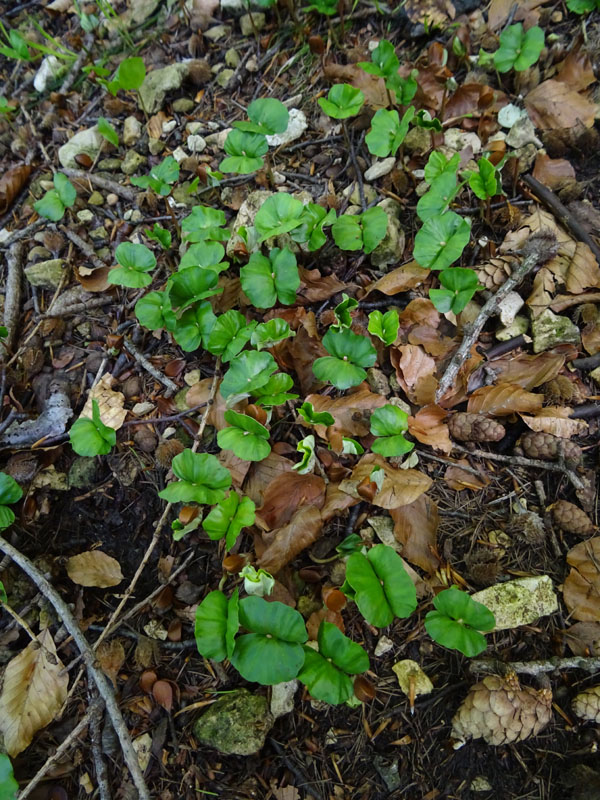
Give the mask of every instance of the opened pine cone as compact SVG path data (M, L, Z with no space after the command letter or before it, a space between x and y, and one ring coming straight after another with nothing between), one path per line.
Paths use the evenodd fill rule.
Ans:
M529 511L525 511L511 516L506 527L506 533L510 536L518 536L529 544L538 545L544 542L546 538L546 533L543 520L536 512Z
M505 428L499 423L480 414L464 412L459 412L451 415L448 421L449 434L455 439L459 441L470 442L476 442L499 441L505 436Z
M589 721L600 723L600 685L585 690L579 693L574 699L572 705L575 714L580 718Z
M564 531L579 536L585 536L590 535L594 532L595 527L592 521L584 511L574 504L567 501L560 500L550 506L554 523Z
M540 733L552 719L552 695L549 689L536 690L529 687L521 687L516 675L513 673L505 678L497 676L488 676L472 687L452 720L452 737L457 740L457 747L461 746L469 739L483 738L487 744L498 745L521 741Z
M527 432L521 436L515 449L515 455L524 455L529 458L552 461L558 460L562 449L564 459L567 464L576 465L581 462L582 452L578 445L568 440L557 437L547 433L537 432Z

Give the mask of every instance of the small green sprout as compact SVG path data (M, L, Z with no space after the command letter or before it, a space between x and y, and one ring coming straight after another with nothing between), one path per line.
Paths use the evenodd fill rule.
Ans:
M269 348L286 339L295 336L295 332L291 330L289 324L282 318L276 317L268 321L257 325L253 331L251 337L251 345L258 350Z
M226 399L233 394L249 394L262 387L268 382L277 365L273 357L270 353L262 351L244 351L232 362L222 381L220 389L221 395Z
M303 224L304 206L301 201L284 192L278 192L265 200L256 214L254 226L259 236L259 242L291 231Z
M181 225L182 240L191 243L203 242L207 240L218 242L226 241L230 235L230 231L224 227L226 223L225 213L221 210L203 206L195 206L189 215L182 220Z
M302 455L301 460L291 468L299 473L297 474L307 474L313 472L316 461L315 444L315 440L314 435L310 434L299 441L296 449Z
M433 602L436 610L428 613L425 619L425 627L431 638L439 644L451 649L455 649L469 657L473 657L484 651L487 646L486 639L480 631L489 632L495 627L495 619L493 613L484 605L475 601L467 594L456 587L452 587L437 594Z
M502 193L502 186L499 172L496 166L491 163L487 158L484 157L478 160L478 171L467 171L469 187L480 200L487 200L497 195Z
M298 398L298 394L288 393L288 391L293 385L293 381L290 375L286 373L277 373L270 377L266 384L258 388L253 389L251 393L256 404L267 408L280 405Z
M379 109L375 114L371 122L371 128L365 138L366 143L370 153L379 157L395 156L397 151L404 141L415 112L414 106L410 106L404 114L401 120L396 110Z
M173 184L179 179L180 166L173 156L168 156L161 162L152 168L147 176L131 177L130 182L135 186L145 189L151 188L156 194L162 196L169 196Z
M0 21L0 28L7 45L0 45L0 53L10 60L23 61L32 61L34 59L29 50L28 42L20 32L15 29L7 30Z
M343 293L342 296L342 300L334 309L334 315L336 320L336 324L330 327L334 330L342 330L347 328L351 328L352 322L351 312L357 308L359 304L357 300L348 296L347 294Z
M241 497L235 491L231 491L227 497L219 502L209 513L202 522L202 527L212 540L218 540L225 538L226 551L231 550L243 528L253 525L255 518L255 504L249 497Z
M335 84L329 91L327 98L319 98L318 102L322 110L329 116L335 119L346 119L359 113L364 103L365 99L364 95L361 90L354 87L349 84Z
M159 243L164 250L169 250L172 243L172 237L170 232L157 223L156 222L151 230L147 229L145 231L147 237L152 241Z
M98 132L115 147L118 147L119 143L119 138L115 129L107 119L102 116L100 116L97 123Z
M206 339L206 349L213 354L220 356L223 363L227 363L241 352L250 339L257 325L256 321L247 322L243 314L235 309L232 309L217 317L213 327Z
M221 292L222 288L217 286L218 278L218 273L210 269L194 266L190 266L172 274L167 283L166 292L173 312L180 314L204 300Z
M17 101L9 101L4 95L0 95L0 114L4 114L8 117L17 111L17 106L12 104Z
M177 502L207 504L215 504L221 501L225 496L225 491L230 487L232 480L231 474L218 460L214 455L205 453L197 454L188 448L174 458L172 464L173 473L179 480L169 484L159 493L159 497L172 503Z
M307 6L302 10L307 11L315 11L326 16L333 16L338 13L339 7L338 0L313 0L310 5Z
M15 518L14 512L8 506L13 504L20 500L23 494L21 487L18 484L10 475L0 472L0 530L4 530L14 522Z
M301 283L295 255L286 247L282 249L273 248L267 257L259 253L252 253L247 265L241 268L240 275L242 289L254 306L261 309L270 308L278 302L285 305L292 305L296 300L296 292Z
M567 0L566 4L568 9L573 12L581 15L593 12L592 11L600 9L600 0Z
M377 353L368 337L358 335L347 329L340 331L329 329L323 338L322 344L330 355L316 359L313 365L313 373L318 380L331 383L341 391L357 385L367 378L367 374L364 367L373 367L377 358Z
M362 250L366 254L370 254L383 239L387 231L388 219L386 213L376 205L361 214L344 214L338 217L332 226L332 234L336 245L343 250Z
M73 206L77 197L75 188L64 174L59 172L54 174L53 183L55 188L47 191L41 199L34 203L34 209L41 216L55 222L61 220L66 209Z
M423 267L438 270L445 269L460 257L470 238L470 223L454 212L449 211L441 215L430 217L423 225L416 235L413 255L418 264Z
M271 451L271 447L269 443L269 430L259 422L250 416L230 410L223 413L228 426L217 432L217 443L221 449L233 451L237 458L247 461L261 461L268 456Z
M247 112L250 121L237 121L233 123L233 127L244 132L266 135L271 135L282 133L287 129L289 121L289 112L285 105L279 100L272 98L259 98L251 103L248 107Z
M391 309L384 313L378 310L373 311L369 314L368 331L371 335L378 337L386 346L393 344L398 336L399 324L399 320L398 311Z
M425 179L432 187L438 178L447 173L456 176L460 161L460 153L455 153L450 160L440 151L434 150L430 155L424 170L425 175Z
M186 310L179 318L175 317L170 309L166 311L167 317L167 329L173 331L173 336L178 345L186 352L191 352L197 350L202 342L206 345L207 338L214 326L216 321L210 302L206 300L197 305Z
M4 753L0 753L0 796L5 800L15 800L19 789L19 785L14 776L13 768L9 757Z
M312 403L305 401L298 410L298 412L305 422L312 425L321 425L330 426L335 423L334 417L328 412L316 412L313 407Z
M221 261L225 253L223 246L218 242L206 240L198 243L191 244L181 258L179 265L179 271L185 270L189 267L199 267L219 273L228 268L229 263Z
M418 88L418 84L416 79L418 76L418 70L413 68L407 76L403 77L399 74L392 75L386 81L386 88L390 91L394 91L396 98L396 104L403 106L407 106L413 100Z
M386 79L396 74L398 71L400 63L392 43L386 40L381 40L377 46L373 49L370 62L359 62L358 66L371 75L381 78Z
M115 256L119 266L111 269L108 276L109 283L131 288L142 288L149 285L153 280L148 273L156 267L156 258L150 249L142 244L123 242L116 247Z
M438 277L443 289L429 289L429 296L437 310L443 313L452 312L456 314L460 313L478 290L483 288L479 283L477 275L473 269L454 267L441 271Z
M544 46L544 31L538 26L531 27L525 33L522 23L517 23L503 30L499 38L499 48L493 55L494 64L499 73L505 73L513 69L518 72L526 70L537 62Z
M398 407L391 404L387 404L372 412L370 420L370 433L377 437L371 446L372 451L386 457L395 457L403 455L411 451L414 447L414 443L406 440L403 434L408 428L408 414Z
M107 81L100 78L98 82L102 85L115 97L119 90L132 91L137 91L143 83L146 76L146 71L143 59L139 57L129 57L121 61L112 79Z
M235 644L235 637L239 629L239 597L237 588L228 601L223 592L216 590L209 593L197 607L196 611L194 632L198 651L202 656L219 662L231 657Z
M335 209L330 209L327 213L322 206L314 203L309 203L304 209L300 220L300 224L289 234L294 241L301 243L307 242L309 251L312 252L321 248L326 243L327 238L323 230L325 226L330 226L335 222L336 216Z
M228 156L220 162L219 169L224 173L249 174L263 167L264 163L262 156L268 152L268 144L264 134L245 132L234 128L228 135L224 144L224 149Z
M432 118L429 112L424 109L420 109L415 116L414 121L417 126L429 131L438 133L442 131L442 122L437 118Z
M157 291L153 291L138 300L135 306L135 314L141 325L148 329L153 331L168 328L168 323L166 315L170 309L170 305L168 296L165 292Z
M260 597L264 597L271 594L275 584L275 580L271 574L265 570L261 569L257 570L251 565L247 563L240 572L239 575L244 578L244 589L248 595Z
M79 418L72 426L69 433L70 443L74 451L80 456L91 457L98 455L108 454L116 443L116 431L102 422L97 399L92 399L92 418Z

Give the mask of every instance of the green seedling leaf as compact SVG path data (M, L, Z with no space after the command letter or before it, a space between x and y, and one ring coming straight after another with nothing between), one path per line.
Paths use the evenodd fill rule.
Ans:
M315 440L314 435L308 435L298 442L296 450L302 455L301 461L294 465L292 469L296 471L300 474L307 474L312 472L316 463L315 444Z
M244 316L238 310L232 309L218 317L206 340L206 347L212 354L221 356L222 362L227 363L240 352L249 341L256 326L256 320L248 324Z
M600 0L567 0L566 5L569 10L580 15L589 13L600 8Z
M324 208L317 204L309 203L304 209L301 218L301 224L290 233L291 238L295 241L301 243L308 242L308 249L312 252L321 248L328 241L323 229L323 227L332 225L336 218L336 213L333 208L326 212Z
M269 348L286 339L295 336L295 332L291 330L289 325L283 318L275 317L267 322L258 324L252 333L251 340L251 345L258 350Z
M305 11L316 11L321 14L329 16L332 16L338 13L338 0L314 0L311 4L304 8Z
M4 585L2 581L0 581L0 604L8 604L8 598ZM0 793L0 797L2 796Z
M287 392L293 385L293 381L290 375L283 373L276 373L261 387L253 390L252 394L255 399L255 404L265 407L277 406L298 398L298 394L291 394Z
M413 256L420 266L436 270L445 269L460 257L470 238L470 223L453 212L449 211L439 216L429 218L416 235Z
M230 410L224 413L224 417L229 426L217 432L217 443L221 449L233 451L237 458L247 461L260 461L267 457L272 450L268 441L270 435L268 429L250 416Z
M14 522L15 518L14 512L8 507L21 499L23 493L21 488L11 475L4 473L0 473L0 530L4 530Z
M173 274L167 282L166 293L173 310L180 313L209 297L222 292L222 287L217 286L218 274L211 269L207 269L200 267L188 267Z
M429 112L425 109L421 109L416 114L414 120L416 125L426 130L434 131L438 133L442 131L442 126L441 121L437 118L432 118Z
M354 592L354 599L361 613L369 623L377 627L385 627L391 623L395 617L403 618L409 616L415 609L417 605L415 588L403 565L401 558L391 547L381 544L370 549L366 557L360 553L351 554L347 562L346 580Z
M481 158L478 162L478 171L468 171L468 182L471 189L478 198L484 200L493 197L502 192L499 174L495 166L487 158Z
M266 135L272 135L283 132L287 129L289 121L289 112L285 105L279 100L272 98L259 98L251 103L248 107L247 111L250 122L238 121L233 123L233 127L242 131L250 133L256 133Z
M165 316L165 310L170 308L168 297L165 292L156 291L149 293L137 301L135 308L135 313L137 318L141 325L149 330L158 330L167 328L167 320Z
M301 417L308 423L314 425L319 425L332 426L335 422L334 417L328 412L316 412L313 407L312 403L305 401L298 410Z
M232 394L249 394L265 385L277 367L275 360L269 352L243 351L231 364L221 383L220 391L222 396L226 399Z
M234 647L234 639L239 627L239 598L237 588L228 601L223 592L217 590L210 592L198 606L196 612L194 633L198 650L203 657L219 662L232 655Z
M505 73L512 69L518 72L526 70L537 62L544 46L544 32L539 26L530 27L525 33L522 23L517 23L504 29L499 38L499 48L494 54L493 58L496 69L501 73Z
M179 271L192 267L199 267L219 273L228 268L229 264L220 260L224 257L225 251L223 247L220 243L212 241L203 241L203 242L191 244L181 258L179 266Z
M230 231L224 227L226 223L225 213L221 210L203 206L195 206L189 215L183 219L181 224L182 240L193 243L202 242L208 240L212 240L218 242L226 241L230 235Z
M144 245L127 242L123 242L116 247L115 256L120 267L112 267L107 278L109 283L132 288L142 288L152 283L152 277L148 274L156 265L156 258L150 249Z
M425 179L430 185L434 184L435 180L444 174L449 173L456 176L460 161L460 153L455 153L449 161L444 154L439 151L435 150L430 155L424 170L425 174Z
M356 552L361 552L365 547L363 539L357 534L350 534L334 549L342 556L350 555ZM349 593L344 589L345 594Z
M202 523L203 528L212 540L226 539L226 551L231 550L242 529L253 524L255 519L255 505L251 499L247 497L241 498L235 491L231 491L228 497L221 501L211 510Z
M342 453L349 455L361 455L364 453L364 449L360 443L354 439L349 437L343 437L342 442Z
M479 284L477 275L473 269L454 267L443 271L439 275L439 279L444 289L430 289L429 295L436 309L442 313L452 312L456 314L460 313L479 289L484 288Z
M291 305L296 301L296 291L300 284L300 279L295 255L286 247L282 249L273 248L267 257L257 253L252 254L247 265L241 268L240 273L242 289L256 308L271 308L278 300L280 304Z
M383 239L387 230L388 220L384 210L378 207L373 207L361 214L344 214L338 217L332 226L332 234L336 245L343 250L363 250L365 254L370 254Z
M147 176L131 177L130 182L135 186L146 189L150 188L157 194L164 196L168 196L171 191L171 186L179 177L179 164L172 156L168 156L161 162L152 168Z
M65 175L61 173L55 173L53 180L55 188L46 192L44 196L34 204L34 208L38 214L52 221L59 221L63 216L66 208L72 207L76 199L76 191L74 187Z
M228 135L224 144L224 149L229 157L222 160L218 167L224 173L249 174L261 168L264 164L262 157L268 150L268 145L265 135L258 133L249 133L234 128Z
M161 245L164 250L168 250L171 246L172 240L171 233L162 227L157 223L155 223L152 230L146 229L145 232L147 236L150 240L155 241Z
M9 102L7 98L3 95L0 95L0 114L6 114L4 115L9 116L17 110L17 106L12 104L17 101L13 101Z
M417 79L419 70L413 69L408 76L403 77L398 74L392 75L386 79L385 84L388 90L393 91L396 96L396 103L401 106L407 106L413 99L417 91L418 87Z
M119 137L114 127L102 116L98 118L97 126L99 133L115 147L119 147Z
M327 98L319 98L318 102L322 110L329 116L335 119L344 119L355 115L359 113L364 103L365 99L363 92L349 84L335 84L329 91Z
M171 523L172 533L172 537L174 541L179 541L184 538L187 534L196 530L200 526L202 519L200 515L186 525L182 525L177 518Z
M272 592L276 582L273 576L265 570L261 569L257 571L251 564L246 564L240 572L239 575L244 578L244 589L248 595L263 597L270 595Z
M229 470L222 466L214 455L205 453L198 454L188 448L173 458L172 471L179 480L171 483L159 493L159 497L170 502L195 502L201 504L215 504L221 501L225 496L225 490L230 487L232 480Z
M365 139L370 153L380 157L394 156L404 140L416 110L412 106L407 109L400 121L398 112L394 110L390 111L385 109L378 110L371 121L371 128Z
M369 313L368 332L381 340L387 346L393 344L397 338L399 327L399 317L397 311L392 309L383 314L379 309Z
M197 350L201 343L205 343L217 320L209 301L202 301L198 307L189 309L183 313L179 319L172 322L168 320L167 328L173 331L173 335L176 341L184 351L189 352Z
M4 800L15 800L19 786L19 785L15 778L11 762L9 756L4 753L0 753L0 797Z
M479 631L491 631L495 626L495 618L491 611L484 605L475 601L466 593L453 587L439 593L433 600L436 611L430 611L425 617L425 627L429 635L438 643L451 649L455 649L469 657L476 656L485 650L487 646L486 638Z
M462 187L458 185L456 175L450 172L442 172L433 182L430 188L419 200L417 204L417 214L423 222L433 217L440 216L448 210L450 205Z
M313 365L313 373L317 379L326 382L331 382L337 389L344 390L363 382L367 376L364 367L374 366L377 356L375 348L367 337L358 335L349 330L336 331L330 328L323 338L322 343L331 356L316 359Z
M370 433L379 438L374 441L371 447L372 451L386 457L400 456L414 449L414 443L405 439L403 433L408 427L408 414L396 406L387 404L377 409L371 414L370 423Z
M350 312L356 309L359 305L357 300L343 293L342 300L334 309L334 313L337 323L336 325L332 325L331 327L336 330L341 330L351 327L352 321Z
M0 338L6 338L8 335L8 330L6 326L0 325Z
M255 217L254 226L259 235L259 242L281 234L290 232L301 225L304 211L304 207L301 201L284 192L279 192L265 200Z
M260 597L251 596L240 600L240 622L243 628L251 632L237 638L231 660L232 664L246 680L266 685L270 685L291 680L297 676L304 662L304 650L302 645L308 638L303 618L299 612L277 601L269 602Z
M386 40L381 40L377 46L371 53L372 62L359 62L358 66L362 68L367 73L384 79L392 76L398 72L400 63L392 43Z
M116 431L103 423L101 419L97 400L92 399L92 419L86 418L79 418L72 426L69 434L71 447L79 456L91 457L108 453L116 443Z
M74 205L76 198L76 191L73 185L63 173L56 172L53 179L54 186L62 203L66 207L71 207Z
M123 60L119 65L111 81L109 82L107 87L111 94L116 95L119 90L137 91L141 86L144 81L146 75L146 71L143 59L139 57L131 57Z
M305 662L297 678L306 686L313 698L336 705L346 702L353 694L353 684L348 675L360 674L369 668L369 658L364 649L347 637L334 624L322 620L318 633L319 653L315 652L311 647L305 647Z

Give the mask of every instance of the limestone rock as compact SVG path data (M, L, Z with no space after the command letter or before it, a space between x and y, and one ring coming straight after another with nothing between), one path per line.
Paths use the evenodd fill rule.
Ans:
M44 261L25 267L24 271L27 279L32 286L49 289L56 289L60 285L64 272L64 259L52 259Z
M287 129L281 133L266 136L269 145L273 147L285 145L301 137L308 126L306 115L302 110L293 107L289 111L289 119Z
M122 162L121 167L121 171L126 175L132 175L137 172L142 165L146 163L146 157L133 150L129 150Z
M496 625L494 631L514 628L520 626L534 623L541 617L554 613L558 608L558 603L551 579L548 575L542 575L531 577L521 578L494 585L472 595L474 601L484 604L495 615Z
M252 36L256 32L260 32L265 27L266 21L266 17L264 13L260 12L252 12L252 13L245 14L239 19L241 32L243 36Z
M546 309L543 313L532 321L533 351L537 353L548 350L559 344L566 343L571 343L578 344L580 340L580 335L578 327L567 317L554 314L550 309Z
M386 267L392 264L398 263L401 259L404 251L405 243L405 235L400 223L400 215L402 211L401 205L391 198L387 198L377 205L383 209L388 218L388 224L385 236L370 256L372 265L376 267Z
M202 76L205 81L209 77L210 71L205 61L192 59L171 64L163 68L152 71L146 77L138 93L138 106L149 114L154 114L161 109L168 93L178 90L185 79L189 78L199 84L198 77Z
M273 724L274 719L268 708L265 696L253 694L245 689L239 689L222 697L207 710L194 725L194 735L203 744L215 748L224 754L249 755L256 753L263 747L266 736Z
M376 161L373 165L366 170L364 174L364 179L368 181L372 181L380 177L387 175L393 168L396 162L395 157L391 156L390 157Z
M59 148L58 153L59 160L62 167L78 169L81 167L76 160L77 156L84 154L95 160L102 146L104 139L95 126L76 133L71 139Z
M131 115L125 119L123 126L123 133L122 137L123 143L126 147L133 147L140 138L142 134L142 126L139 120L135 116Z

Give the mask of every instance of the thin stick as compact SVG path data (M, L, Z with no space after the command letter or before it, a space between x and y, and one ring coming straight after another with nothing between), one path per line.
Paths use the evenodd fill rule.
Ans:
M600 657L569 657L565 658L551 657L544 660L538 660L527 662L516 662L504 663L493 659L471 661L469 665L473 671L482 673L493 674L504 673L508 671L535 676L541 674L563 669L579 669L591 673L600 672Z
M87 311L93 308L98 308L103 306L112 301L112 297L97 297L81 303L74 304L65 309L60 308L54 311L50 309L40 316L40 321L49 318L54 318L58 317L62 318Z
M103 705L102 701L98 699L90 706L81 720L65 739L61 743L53 754L47 758L47 759L27 785L18 795L18 800L25 800L32 792L52 767L73 744L75 740L84 730L90 723L100 710Z
M95 174L70 168L63 168L62 172L73 179L86 180L100 188L118 195L131 203L135 202L136 197L136 193L133 189L124 186L114 181L107 179Z
M554 255L556 251L556 237L548 231L543 230L530 238L524 249L525 253L522 263L496 292L483 306L474 322L470 325L465 325L461 344L448 365L440 381L436 394L436 402L439 402L453 385L460 368L468 358L472 347L477 340L483 328L490 317L498 313L500 305L506 296L534 269Z
M94 42L94 34L90 32L84 38L82 48L77 58L73 63L64 79L59 91L60 94L65 95L71 88L77 77L84 62L89 55L89 51Z
M165 394L166 398L177 392L179 387L155 367L138 349L130 339L124 339L124 347L141 365L153 377L159 382L163 384L168 390Z
M4 324L8 331L6 339L6 345L9 350L13 349L19 329L18 325L21 309L23 263L25 252L24 245L21 241L10 246L6 260L7 264L6 289L4 308Z
M92 715L90 722L90 737L97 784L100 794L100 800L111 800L111 793L109 785L107 768L102 753L102 739L100 727L101 713L97 713Z
M0 244L2 248L8 247L21 240L31 236L40 228L48 224L48 220L44 218L40 218L24 228L21 228L11 232L7 239Z
M83 657L89 676L95 684L103 701L120 743L126 763L138 792L140 800L151 800L131 739L112 689L105 675L95 664L95 655L67 605L58 593L34 564L0 535L0 549L9 556L30 578L39 590L52 605L62 623L73 638Z
M93 264L98 269L107 267L107 264L102 261L96 254L92 246L89 244L67 226L62 225L58 227L72 243L76 245Z

